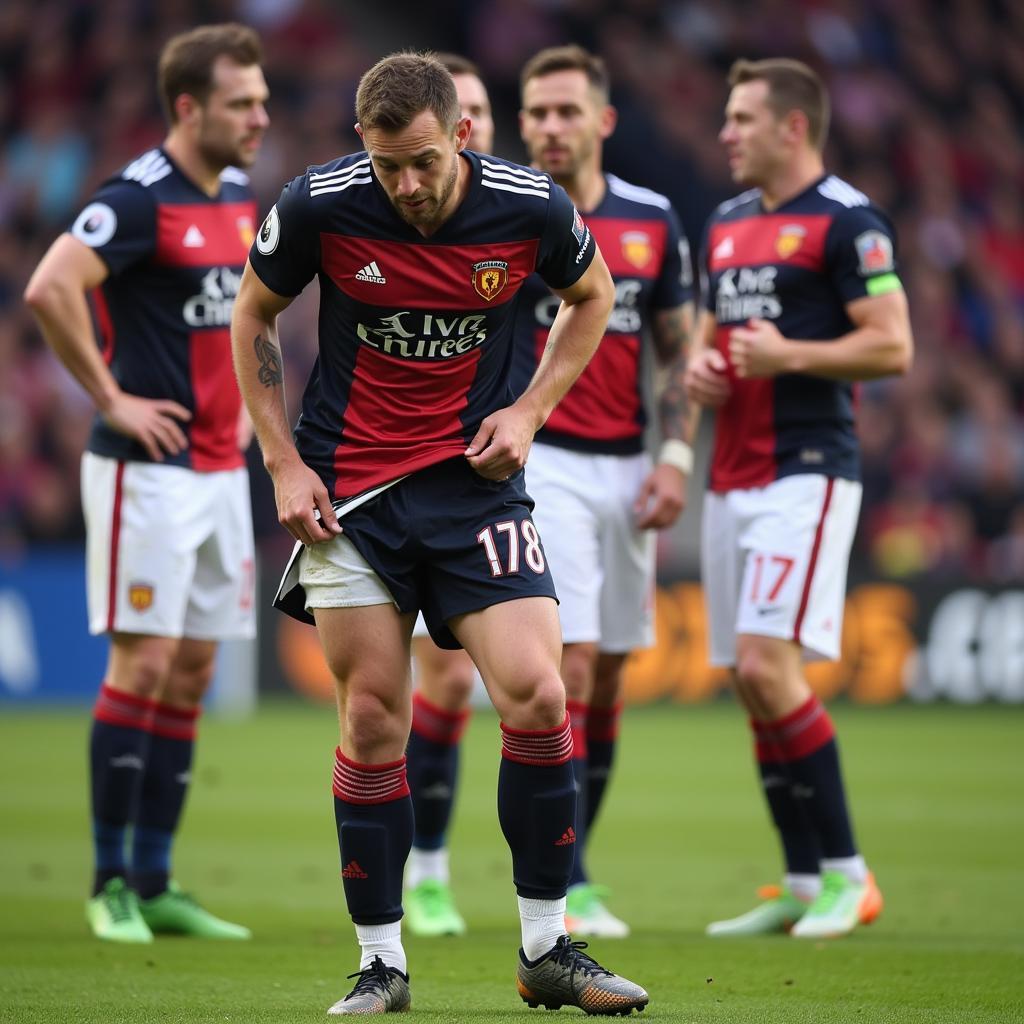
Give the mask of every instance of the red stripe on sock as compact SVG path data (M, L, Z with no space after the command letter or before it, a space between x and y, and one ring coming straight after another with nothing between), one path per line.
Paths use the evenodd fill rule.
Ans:
M808 603L815 569L821 545L824 526L827 514L830 506L834 485L834 478L828 478L821 511L817 525L797 615L794 626L793 639L795 643L800 644L801 630Z
M587 735L588 705L580 701L570 700L566 702L567 713L569 717L573 751L572 755L574 759L578 760L587 758Z
M115 689L105 682L101 686L94 709L95 720L112 725L133 728L145 729L151 716L153 702L146 698Z
M569 714L567 713L562 725L552 729L535 731L513 729L501 722L502 746L502 757L519 763L543 766L564 764L572 758L573 748Z
M413 696L412 730L426 739L440 744L455 745L460 741L470 718L470 708L454 712L441 708L427 700L418 690Z
M778 762L781 757L775 736L768 723L762 723L752 718L748 720L753 736L756 759L759 764Z
M815 695L811 695L800 707L786 716L768 725L774 735L778 750L785 761L797 760L813 753L833 739L835 733L833 724L824 706Z
M154 702L151 717L146 729L152 734L167 738L194 741L197 730L197 721L202 710L198 707L188 709L175 707L161 702Z
M623 704L620 702L610 707L597 707L590 705L588 710L587 725L587 739L596 742L611 742L617 739L619 733Z
M390 802L410 795L406 774L406 757L390 763L371 765L361 764L350 759L337 747L335 753L336 757L333 775L332 786L335 797L353 804L373 804Z

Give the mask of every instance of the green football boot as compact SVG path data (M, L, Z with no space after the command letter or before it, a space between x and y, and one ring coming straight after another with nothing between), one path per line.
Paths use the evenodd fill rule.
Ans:
M137 894L129 888L123 878L113 878L108 881L97 895L86 901L86 918L91 930L97 938L113 942L146 944L153 941L152 932L141 914Z
M140 902L142 917L153 933L176 934L209 939L245 940L251 938L251 931L246 927L220 919L203 908L188 894L182 891L175 881L171 881L166 890L155 897Z
M467 929L465 921L456 909L450 887L446 883L431 879L426 879L413 888L406 891L403 900L406 924L412 934L421 937L460 936L465 934Z
M747 913L734 918L712 922L706 927L706 935L716 937L751 936L788 932L807 912L809 904L800 900L784 887L770 885L759 888L758 894L763 901Z
M628 924L614 915L603 903L609 891L603 886L585 882L570 886L567 893L565 920L566 930L574 936L609 938L624 938L629 935L630 929Z
M810 904L802 918L793 928L791 934L795 938L833 938L845 936L861 924L870 924L878 917L883 907L883 898L872 873L861 883L854 882L839 872L823 871L822 876L822 889L818 897Z

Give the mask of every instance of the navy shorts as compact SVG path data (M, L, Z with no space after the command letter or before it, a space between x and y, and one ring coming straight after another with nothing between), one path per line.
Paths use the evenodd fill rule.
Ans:
M415 472L342 517L344 534L389 589L401 613L422 612L433 641L444 649L457 649L461 646L444 623L453 617L517 598L543 596L557 599L541 541L530 514L535 504L526 491L523 470L502 482L488 480L476 473L463 458L454 458ZM278 606L294 614L293 610L280 602Z

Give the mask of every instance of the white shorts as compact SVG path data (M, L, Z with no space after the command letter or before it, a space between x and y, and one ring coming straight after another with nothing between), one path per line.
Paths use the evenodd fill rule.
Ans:
M336 608L363 607L394 602L392 595L383 581L346 536L342 534L317 544L302 547L298 562L298 581L305 592L305 607L307 611L319 608Z
M710 662L716 666L735 666L737 634L750 634L791 640L801 645L806 660L839 658L848 563L863 491L860 483L811 473L780 478L765 487L706 494L702 520L702 573L710 636Z
M214 640L254 637L255 560L248 477L246 468L202 473L183 467L117 460L85 451L82 461L82 501L87 530L87 585L90 633L115 632Z
M526 489L537 505L532 516L539 530L557 592L564 643L597 642L602 652L624 653L654 644L654 606L655 532L636 530L633 504L652 465L645 453L625 456L583 453L537 442L532 448L526 472Z

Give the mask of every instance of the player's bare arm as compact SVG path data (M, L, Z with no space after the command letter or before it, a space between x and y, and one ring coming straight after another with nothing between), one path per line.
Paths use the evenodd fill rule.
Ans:
M693 308L691 302L676 307L656 312L652 324L652 336L657 357L663 369L660 374L657 398L663 444L656 463L642 484L634 506L637 526L642 529L660 529L672 525L683 512L686 502L686 483L692 468L692 451L688 442L689 403L684 384L688 348L693 326Z
M880 295L863 297L846 304L846 311L854 326L852 331L832 341L798 341L785 339L771 321L753 319L746 327L736 328L730 333L730 354L737 376L745 378L771 377L784 373L800 373L832 379L865 380L908 372L912 360L913 344L905 293L900 289Z
M530 385L515 403L486 417L465 453L470 465L485 478L503 480L525 466L534 435L582 371L596 350L604 333L614 302L614 285L601 253L597 251L591 264L577 282L569 288L555 291L562 302L551 329L543 355Z
M232 352L239 387L263 453L264 463L273 480L279 521L296 540L308 545L327 540L341 532L327 489L315 472L303 463L294 445L286 411L283 363L276 323L279 315L293 300L277 294L266 287L247 263L233 310L231 329Z
M726 373L727 367L725 358L715 345L716 320L712 314L705 310L701 315L695 335L695 343L688 360L684 378L684 385L690 401L697 407L717 407L724 403L732 390ZM688 440L692 439L696 431L696 421L694 418Z
M91 398L99 412L112 428L138 441L154 461L162 461L165 454L176 455L186 447L187 440L179 424L192 418L189 409L169 399L150 399L124 393L115 380L103 358L96 340L86 296L88 292L102 284L108 275L106 264L94 251L66 232L55 241L34 272L26 288L24 299L34 313L46 342Z

